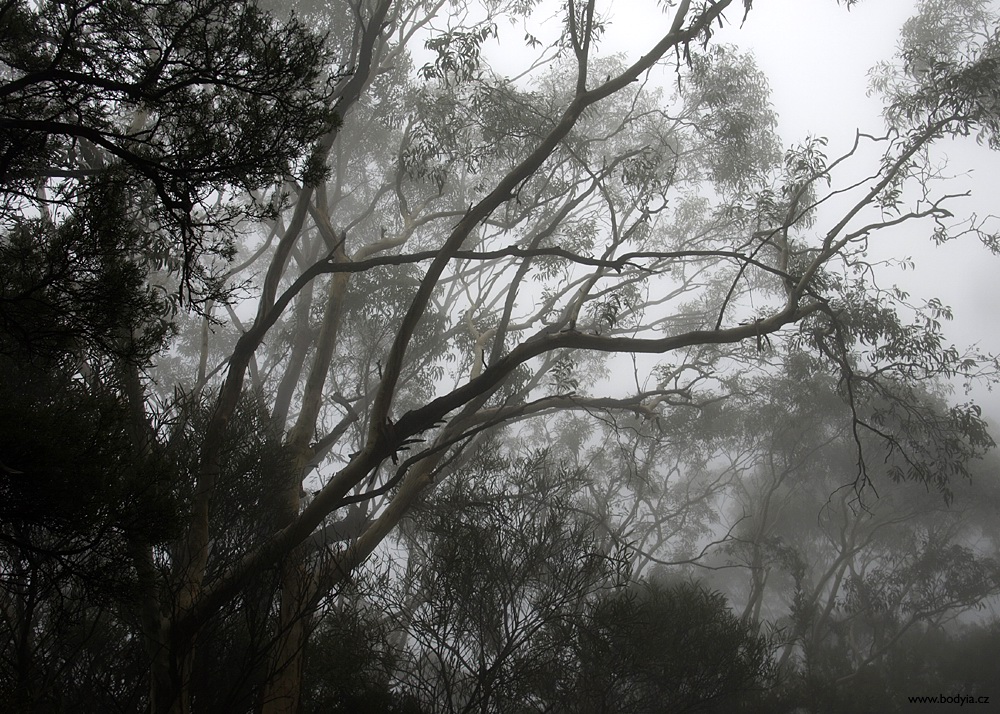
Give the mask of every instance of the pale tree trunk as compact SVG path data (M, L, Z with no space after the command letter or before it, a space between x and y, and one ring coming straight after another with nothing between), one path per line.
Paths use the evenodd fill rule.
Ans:
M309 633L308 623L314 602L315 584L306 555L306 545L300 545L288 554L281 565L280 606L277 636L271 673L264 687L261 705L261 714L295 714L299 707L305 649ZM299 515L302 482L314 454L310 444L322 402L322 395L334 353L341 321L343 300L348 284L347 273L338 273L331 278L323 321L316 346L316 354L308 377L298 418L288 437L287 447L291 457L279 502L280 514L279 527L286 525ZM335 258L339 261L347 260L342 246L347 236L342 236Z
M190 710L190 678L194 654L193 638L176 637L177 633L171 630L171 624L161 611L160 592L150 544L133 538L129 544L131 560L136 570L139 595L140 626L149 663L149 714L188 714Z
M176 612L183 613L194 609L201 594L208 552L209 506L220 464L222 437L234 412L248 364L267 330L279 283L294 245L301 235L314 189L306 186L299 196L299 201L266 275L257 317L252 328L239 341L230 360L230 370L203 442L200 475L182 561L177 577L182 585L176 599ZM287 440L292 457L276 510L278 528L283 527L299 516L301 477L313 456L309 443L313 434L340 321L342 298L348 282L347 274L339 273L332 278L322 331L318 341L316 358L307 382L299 417ZM275 648L274 675L264 686L261 702L265 712L297 711L303 647L307 633L301 615L310 598L305 596L303 549L295 548L286 555L281 567L281 603L278 638ZM338 109L343 118L360 96L369 79L373 56L391 0L381 0L374 11L361 43L357 70L340 97ZM335 128L320 142L319 155L326 156L340 131ZM333 257L338 261L346 261L342 237ZM309 299L303 298L302 312L308 313ZM180 697L187 702L187 692Z
M190 677L193 665L194 649L193 637L178 637L176 631L171 630L171 623L161 610L160 593L150 544L133 539L129 544L131 558L136 571L139 590L139 609L141 630L149 663L149 714L188 714L190 710Z
M299 709L305 646L309 635L308 617L314 602L315 582L307 567L305 546L301 544L286 556L281 566L281 599L277 637L272 663L272 673L264 685L261 700L261 714L295 713ZM320 334L317 340L315 358L308 376L298 417L288 436L287 445L291 456L288 473L279 500L278 527L284 527L298 517L300 511L302 480L314 455L310 445L319 413L324 388L337 341L342 312L343 299L350 277L345 273L336 273L331 280ZM380 0L373 12L359 49L359 60L354 76L348 83L340 100L341 119L345 116L367 85L383 24L393 0ZM333 260L346 263L346 234L335 236L324 206L311 206L316 227L323 237L335 243ZM285 266L286 254L273 263L269 276L272 291L276 288L278 279ZM313 191L304 191L295 214L304 217L312 199ZM323 155L328 154L337 132L333 131L321 147ZM297 374L282 385L286 390L297 382ZM308 303L303 298L302 316L308 315ZM287 409L283 402L279 402L279 409ZM274 301L272 293L264 301ZM299 370L293 362L290 369Z
M190 693L189 689L191 668L190 658L186 657L179 667L171 666L171 661L168 653L164 652L151 662L150 675L150 714L190 714Z
M306 563L304 546L299 546L286 560L281 569L281 599L278 636L273 659L272 670L263 690L260 710L261 714L296 714L300 706L305 647L310 633L311 608L316 590L315 581Z

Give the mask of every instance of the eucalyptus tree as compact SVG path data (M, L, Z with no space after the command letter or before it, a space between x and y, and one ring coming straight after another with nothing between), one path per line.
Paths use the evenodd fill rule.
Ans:
M882 421L878 413L897 414L897 405L880 399L846 404L835 380L814 371L817 363L808 355L796 354L787 361L784 375L755 379L754 388L730 403L732 410L746 409L733 419L744 426L724 441L746 461L746 473L729 488L729 539L702 564L712 569L709 581L728 590L743 607L743 621L774 625L782 642L776 660L787 681L784 695L824 711L853 706L872 695L854 690L868 682L891 700L906 694L888 682L901 679L908 653L936 637L944 627L992 603L1000 591L1000 573L991 516L996 507L995 459L979 464L975 459L989 439L982 431L963 444L939 437L952 431L942 425L954 417L939 394L923 394L926 408L905 431L927 450L920 460L931 478L921 483L900 478L910 453L898 450L893 442L864 437L864 452L871 456L868 485L863 492L850 487L857 469L857 446L852 429L852 408L864 419Z
M601 11L596 2L564 4L562 30L525 79L503 78L487 66L488 45L510 18L531 24L534 3L329 4L341 45L354 53L334 94L344 123L320 141L328 172L321 180L280 187L294 206L267 225L243 266L259 275L254 317L229 309L236 344L213 357L212 325L201 330L202 356L187 389L217 397L199 443L188 525L170 563L171 617L163 621L164 667L181 675L172 684L181 693L195 636L260 573L276 565L280 579L271 674L262 694L265 710L294 710L311 612L324 595L370 555L442 478L462 478L463 450L490 429L568 411L592 416L623 411L664 418L725 394L740 371L765 363L776 344L787 339L817 351L823 368L844 377L849 404L867 389L978 370L974 358L943 349L939 333L918 344L893 316L894 298L871 284L864 249L881 228L926 220L945 231L950 212L922 160L924 150L940 136L994 126L993 85L975 79L992 60L992 49L956 60L971 69L948 86L896 86L891 97L896 127L882 140L858 133L855 149L830 161L820 139L777 153L765 81L749 59L711 44L713 25L726 12L748 13L749 5L680 3L671 8L661 39L638 58L600 58ZM282 439L286 467L271 482L274 531L261 533L223 563L213 563L212 545L224 484L226 436L247 381L274 399L265 407ZM878 424L856 409L853 429L875 431L905 451L902 422ZM614 354L658 356L637 367L632 387L596 375L621 369ZM960 440L976 437L978 416L970 408L942 426ZM660 62L675 66L679 90L672 96L652 85L649 72ZM860 182L847 176L863 142L882 155ZM414 75L409 46L419 37L431 55ZM912 391L890 392L899 409L911 409ZM909 460L902 475L928 478L918 459ZM913 208L904 205L909 186L920 188ZM820 213L836 197L836 213ZM851 357L859 346L871 361Z
M397 687L428 712L512 712L547 709L558 703L568 670L574 669L573 643L587 626L587 613L594 596L625 584L631 575L627 550L597 535L576 504L582 474L555 461L548 452L534 452L515 459L498 454L496 443L487 443L471 458L460 479L443 484L421 507L403 530L408 555L398 603L387 606L399 635ZM376 602L385 597L373 592Z
M149 552L176 537L176 474L154 422L149 422L144 370L165 346L176 310L227 293L217 269L233 256L236 222L274 213L275 207L248 194L287 176L309 177L311 146L333 125L324 78L334 72L321 37L293 20L280 23L251 3L234 1L32 2L16 0L0 4L0 335L0 492L2 496L2 650L4 699L17 710L139 709L148 695L142 689L148 670L135 626L135 581L150 569L123 567L123 554Z
M451 452L485 427L568 403L564 393L538 404L527 399L559 361L532 372L523 367L524 385L507 377L533 355L505 356L516 337L542 329L555 335L552 319L574 299L580 314L597 275L577 279L575 299L564 286L566 265L577 261L575 253L544 241L572 246L556 231L579 230L582 242L595 240L599 207L624 205L627 215L615 218L616 244L643 229L642 215L663 207L639 205L626 192L665 192L661 154L677 150L656 135L682 125L649 102L632 82L655 63L652 55L629 67L589 59L596 23L591 7L564 37L580 45L573 64L560 60L539 79L539 89L530 93L488 76L469 61L492 31L489 19L438 44L439 56L424 69L425 86L408 89L389 80L406 67L405 41L429 22L442 7L418 4L410 8L381 6L357 48L364 54L344 88L344 141L330 141L330 177L296 191L294 213L272 225L274 246L260 253L269 260L255 322L241 335L227 362L228 373L201 449L200 483L186 548L190 565L174 567L185 583L181 621L194 629L237 593L251 573L278 557L284 569L274 692L264 695L268 702L292 701L310 604L379 543ZM279 428L288 420L289 473L282 494L285 528L263 541L208 588L202 588L210 538L209 504L220 469L221 438L246 377L277 383L273 415ZM336 528L326 520L337 508L363 498L349 493L369 489L373 498L388 492L405 475L405 483L344 559L297 545L322 539ZM723 8L694 11L684 6L655 54L694 43ZM517 288L536 267L554 287L540 309L523 313ZM434 425L453 410L436 393L442 381L454 384L453 395L478 392L467 414L442 430ZM317 492L301 500L303 476L322 459L346 465ZM403 462L406 468L376 469L430 430L437 444ZM585 108L618 91L628 98L608 113L591 112L575 127ZM276 345L268 332L291 303L296 320ZM613 153L596 173L586 160L600 143ZM585 79L592 63L612 79L588 90ZM451 320L442 305L466 299L463 320ZM510 239L527 242L491 253L474 247ZM613 330L612 304L622 299L609 294L599 317ZM484 323L484 308L496 304L499 330ZM330 271L335 275L314 299L314 278ZM459 223L443 246L435 235L456 219ZM707 113L714 98L695 101L691 112ZM752 83L732 100L759 99ZM581 258L603 272L614 260ZM400 427L398 413L409 406L411 425ZM433 267L422 273L409 266L428 259ZM351 104L364 87L373 101ZM547 107L565 114L554 128ZM567 82L573 73L583 73L575 91ZM499 292L505 273L516 289ZM362 119L373 130L367 138L357 129ZM630 269L629 283L639 282L643 271ZM596 323L596 309L580 319ZM470 375L477 386L462 386Z

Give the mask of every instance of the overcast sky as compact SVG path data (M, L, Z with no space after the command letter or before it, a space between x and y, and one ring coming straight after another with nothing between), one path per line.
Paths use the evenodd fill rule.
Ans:
M769 82L783 143L787 146L812 135L829 138L828 157L838 156L850 148L857 130L879 135L884 131L879 97L867 97L869 69L879 61L893 59L901 26L916 10L917 0L862 0L849 11L834 0L757 0L742 28L742 2L734 2L728 16L728 25L717 31L712 41L733 43L752 51ZM871 245L871 258L913 257L916 270L886 275L882 287L897 284L917 300L937 297L955 310L956 321L946 326L946 336L960 348L978 344L983 351L1000 352L1000 258L989 253L974 238L937 247L928 240L931 226L879 236ZM949 194L972 190L976 196L951 203L950 209L958 217L974 213L982 217L1000 212L1000 155L969 140L941 142L936 159L948 158L948 172L957 176L948 186ZM655 44L669 25L672 16L660 12L653 0L612 0L608 15L609 23L600 46L601 54L621 53L633 61ZM531 61L528 56L511 53L506 38L519 42L513 35L528 30L547 43L555 39L560 31L561 15L553 3L549 21L520 28L500 28L500 42L484 49L496 69L514 75ZM984 387L973 394L993 423L1000 428L1000 391L989 393ZM671 83L673 75L665 69L659 81ZM873 155L857 169L872 167ZM964 402L966 396L958 391L953 399ZM1000 230L1000 223L993 221L993 231Z
M857 129L879 134L882 128L880 99L866 96L869 69L879 61L892 59L901 26L916 8L915 0L864 0L849 11L832 0L757 0L743 27L740 12L730 12L730 25L716 34L716 41L732 42L751 50L770 83L782 140L787 146L811 134L830 138L830 157L849 149ZM926 239L929 230L899 232L873 243L873 253L913 257L917 270L886 277L916 297L937 297L955 309L955 321L946 327L947 336L960 347L978 343L982 349L1000 353L1000 257L991 255L974 238L936 247ZM953 202L951 209L958 217L973 211L982 217L1000 212L1000 156L970 140L944 142L938 151L956 177L948 193L972 190L975 197ZM635 57L664 29L638 11L640 3L619 0L614 3L606 45ZM988 393L985 388L973 394L995 425L1000 425L1000 392ZM960 391L954 399L964 400Z
M831 156L848 147L856 127L875 132L881 127L879 98L865 96L868 69L878 61L891 58L902 23L913 13L916 3L908 0L865 0L848 12L831 0L758 0L742 31L732 33L733 40L751 48L770 81L780 120L780 131L786 143L811 132L831 138ZM976 239L960 240L937 248L927 240L922 230L896 233L872 244L874 250L889 255L912 255L917 270L892 276L895 282L915 296L937 297L955 309L955 322L946 328L948 336L960 347L977 343L984 349L1000 353L1000 258L987 252ZM958 217L974 212L983 217L1000 212L1000 156L970 139L943 142L938 149L939 157L948 159L948 171L956 175L949 193L971 190L975 196L954 202L950 208ZM988 393L984 388L973 395L981 402L995 426L1000 423L1000 393Z

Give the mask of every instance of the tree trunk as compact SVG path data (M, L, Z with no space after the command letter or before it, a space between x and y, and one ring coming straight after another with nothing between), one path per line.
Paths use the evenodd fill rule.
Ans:
M291 553L282 566L281 580L282 584L278 637L275 648L271 673L263 689L260 710L261 714L296 714L300 707L305 648L309 634L315 582L305 563L305 546L300 546Z
M309 569L305 545L298 545L284 560L281 567L281 601L276 645L271 672L262 694L261 714L293 714L298 711L304 658L304 651L309 632L308 624L316 590L315 579ZM278 505L278 522L283 528L300 514L302 481L314 455L309 439L314 432L325 386L337 341L342 314L342 302L349 282L346 273L332 277L329 285L324 318L316 344L316 354L306 383L298 419L288 436L287 447L291 456ZM346 260L343 245L347 237L343 235L336 251L337 260Z
M174 666L176 660L166 652L150 663L150 714L190 714L190 695L189 686L191 669L190 664L190 656L183 657L183 663L179 666Z

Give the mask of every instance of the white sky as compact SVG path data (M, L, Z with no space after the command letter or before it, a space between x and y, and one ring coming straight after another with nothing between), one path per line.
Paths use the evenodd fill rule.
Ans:
M867 70L878 61L892 57L901 24L911 15L916 3L909 0L865 0L848 12L831 0L758 0L743 30L741 43L752 49L770 81L783 139L789 142L810 132L831 137L831 156L850 145L856 127L876 132L880 127L878 98L866 98ZM978 343L982 349L1000 353L1000 257L993 256L972 238L936 247L927 240L923 231L911 233L899 232L873 245L874 250L887 255L912 255L917 269L890 278L916 297L937 297L955 309L955 321L946 328L948 336L960 347ZM968 139L943 142L937 152L957 177L948 192L973 191L973 197L954 202L950 208L958 217L973 211L982 217L999 212L1000 156ZM996 426L1000 421L1000 394L990 394L983 388L974 394Z

